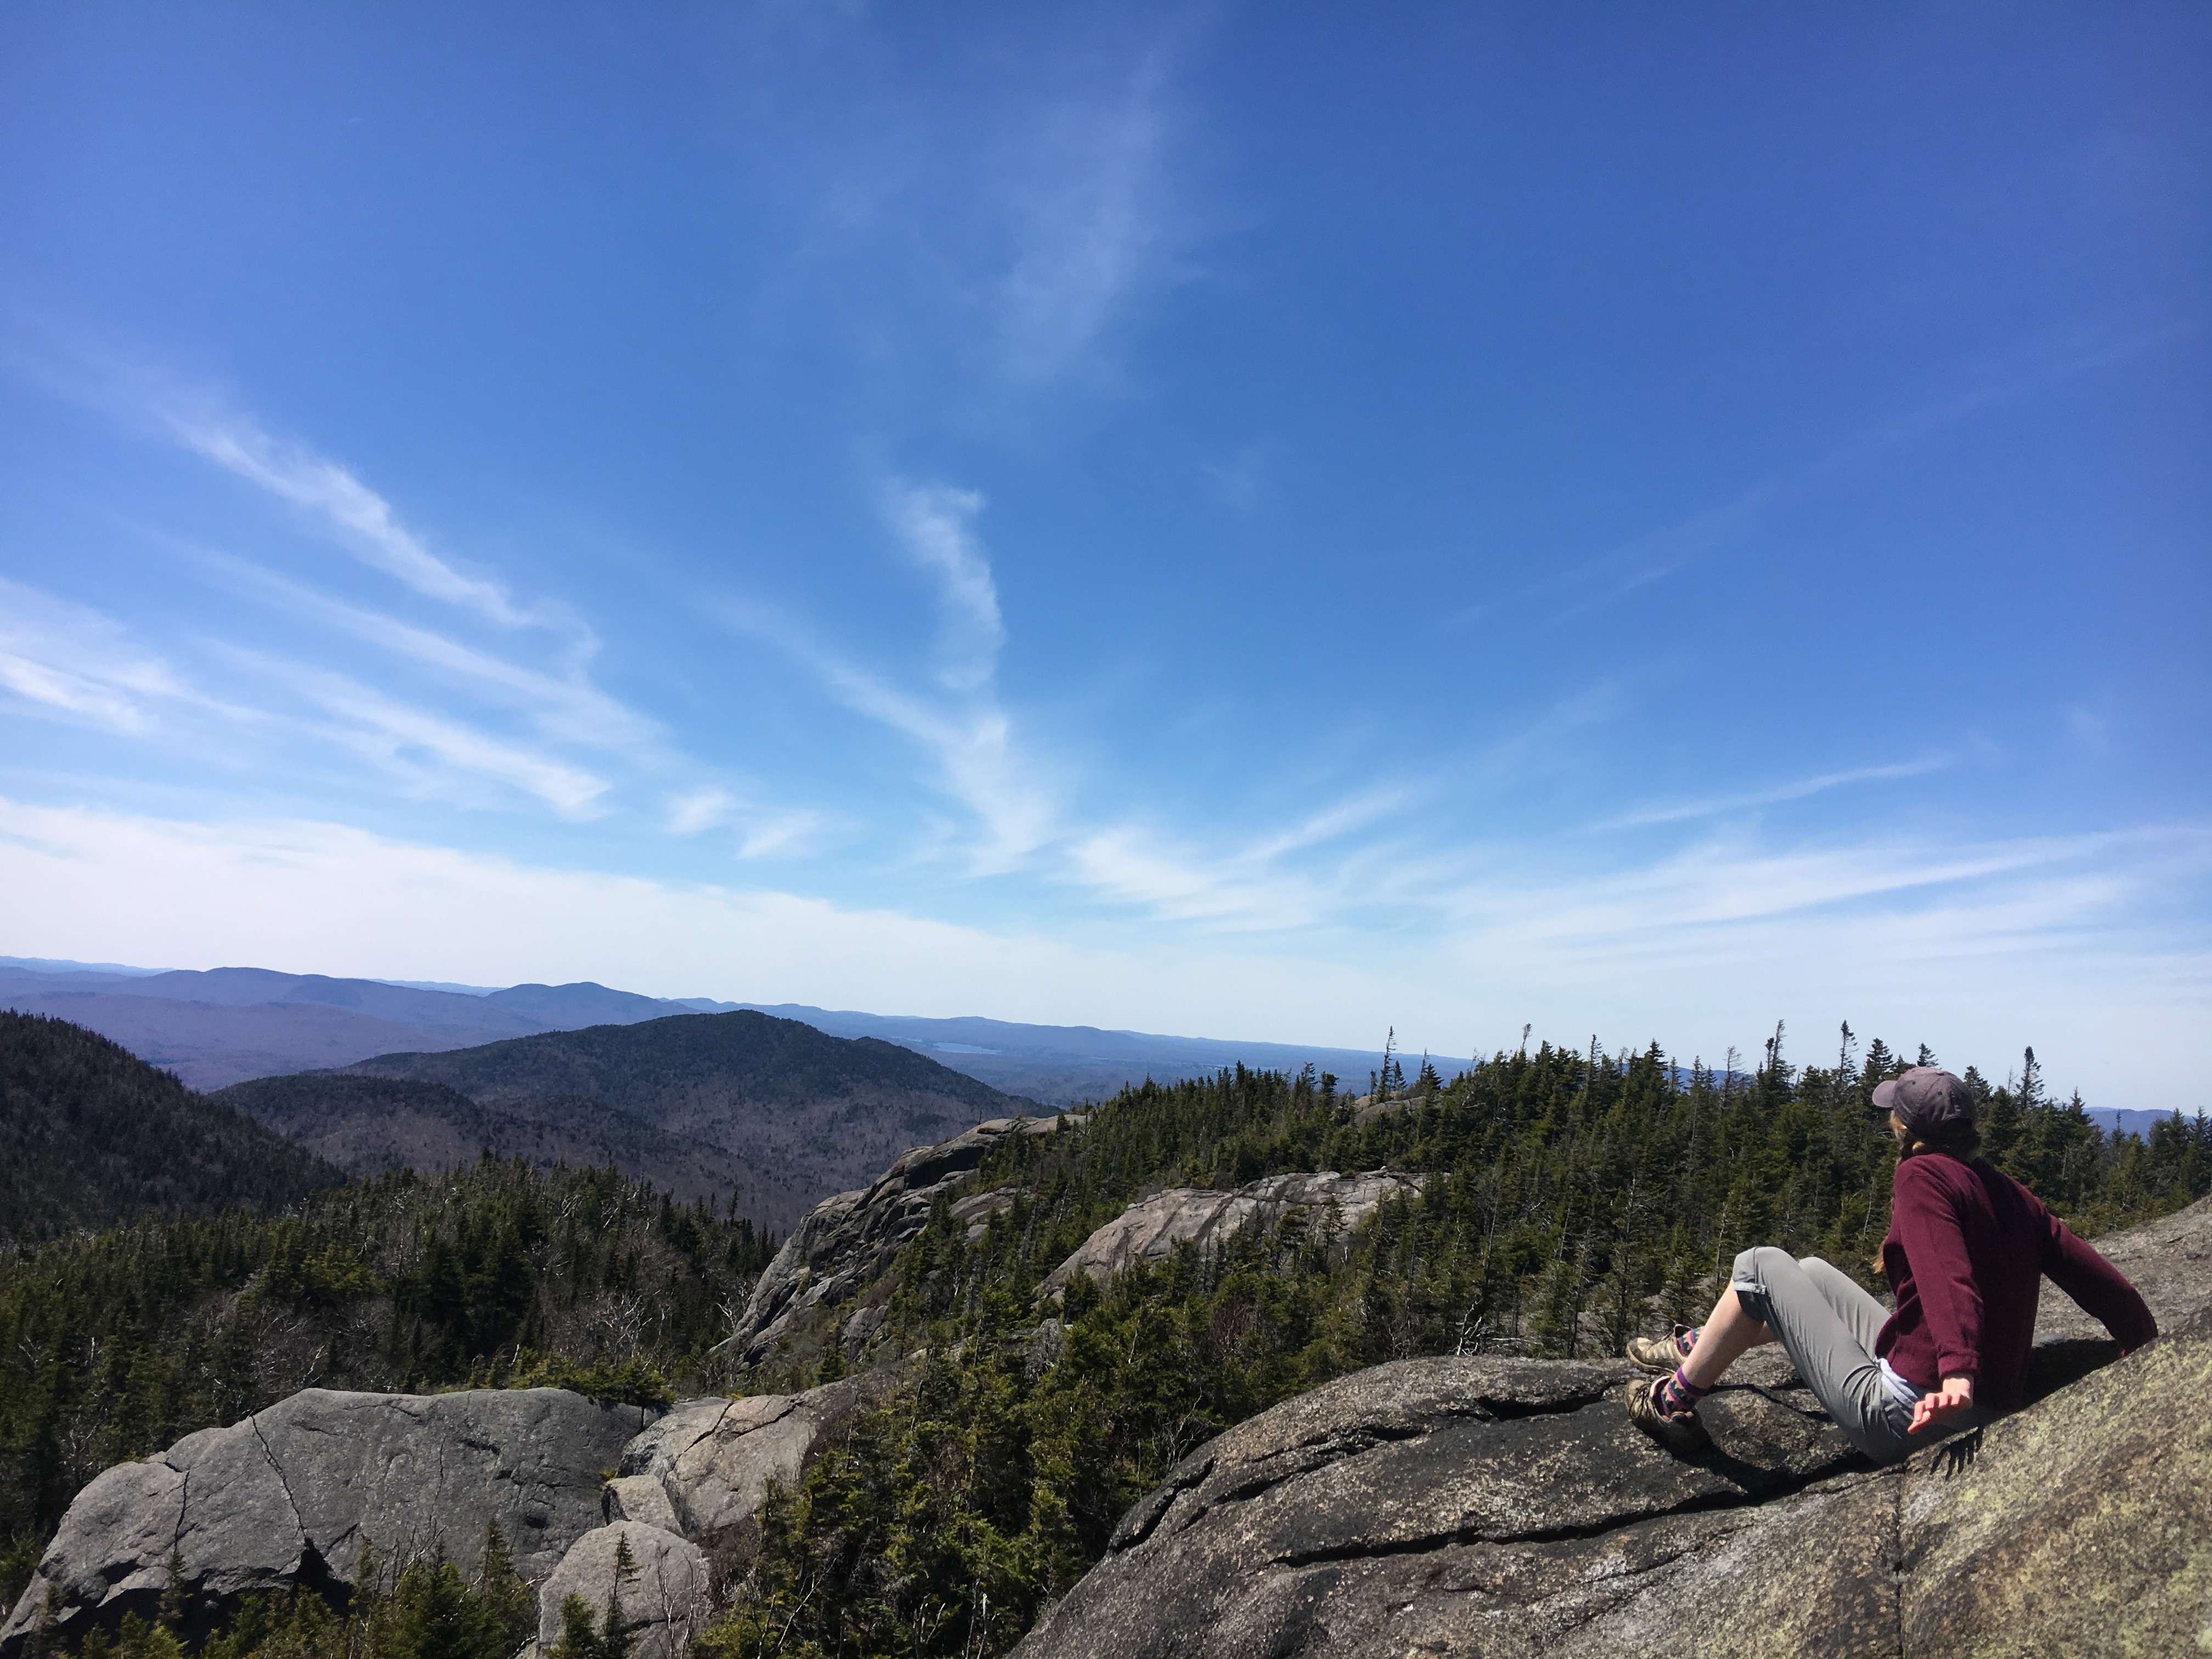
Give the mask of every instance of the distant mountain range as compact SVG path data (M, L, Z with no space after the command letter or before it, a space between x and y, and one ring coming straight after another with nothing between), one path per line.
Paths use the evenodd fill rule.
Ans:
M974 1018L927 1019L801 1006L651 998L592 983L520 985L499 989L288 974L252 968L161 971L113 964L0 957L0 1006L56 1016L100 1032L199 1089L218 1089L245 1079L347 1066L382 1054L454 1050L508 1037L747 1008L802 1021L833 1036L877 1038L916 1051L1002 1091L1059 1106L1109 1097L1127 1084L1190 1077L1237 1065L1295 1072L1310 1062L1360 1092L1382 1059L1381 1052L1173 1036L1085 1027L1034 1025Z
M821 1198L865 1184L902 1152L956 1135L983 1120L1048 1112L1035 1101L1011 1097L896 1043L830 1036L800 1022L740 1011L548 1033L463 1049L378 1055L338 1073L300 1074L237 1085L217 1096L357 1173L405 1164L428 1169L473 1155L478 1146L541 1162L613 1163L686 1195L737 1193L740 1212L785 1232Z

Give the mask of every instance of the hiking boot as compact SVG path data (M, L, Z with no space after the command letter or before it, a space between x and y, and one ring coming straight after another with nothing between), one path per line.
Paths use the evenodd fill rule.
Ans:
M1669 1416L1662 1411L1656 1397L1664 1380L1648 1382L1638 1378L1626 1384L1622 1397L1632 1421L1677 1455L1694 1452L1710 1443L1710 1437L1693 1408Z
M1689 1350L1684 1344L1684 1338L1695 1336L1694 1328L1677 1323L1669 1337L1662 1339L1639 1337L1631 1339L1625 1346L1624 1355L1633 1364L1648 1371L1672 1373L1687 1356Z

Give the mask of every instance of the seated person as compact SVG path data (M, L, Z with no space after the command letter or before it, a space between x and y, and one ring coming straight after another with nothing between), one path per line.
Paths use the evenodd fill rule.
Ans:
M1625 1401L1633 1420L1675 1449L1692 1449L1706 1440L1695 1406L1743 1351L1778 1340L1805 1382L1851 1443L1877 1465L1896 1462L1929 1443L2021 1407L2042 1276L2046 1274L2130 1352L2157 1335L2155 1320L2130 1282L2049 1212L2029 1190L1978 1157L1974 1097L1959 1078L1933 1066L1917 1066L1878 1085L1872 1099L1899 1144L1891 1223L1880 1257L1893 1293L1894 1314L1830 1263L1759 1246L1736 1255L1731 1282L1703 1326L1629 1343L1626 1356L1643 1368L1672 1374L1628 1384Z

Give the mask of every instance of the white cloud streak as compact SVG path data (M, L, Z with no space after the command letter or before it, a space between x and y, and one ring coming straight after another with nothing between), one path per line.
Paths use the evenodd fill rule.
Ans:
M1003 356L1009 376L1018 381L1040 381L1060 375L1090 352L1135 292L1161 279L1175 239L1167 200L1164 151L1168 129L1162 74L1157 61L1147 61L1114 96L1103 100L1068 99L1047 114L1023 122L1009 193L1017 248L1001 287Z
M2166 331L2090 346L2074 341L2038 350L2028 366L1985 373L1978 382L1916 409L1879 421L1811 459L1747 489L1733 499L1696 512L1675 524L1633 539L1536 584L1531 592L1579 596L1561 615L1568 619L1616 600L1703 559L1740 537L1770 510L1872 458L1958 425L1984 410L2014 402L2081 375L2104 368L2173 337Z
M463 573L429 549L420 536L403 524L388 501L346 468L297 443L276 440L245 416L217 415L167 404L155 411L165 429L185 448L325 522L356 556L428 597L463 607L506 629L546 624L551 617L518 607L502 583Z
M580 673L556 676L499 657L390 616L339 600L248 562L222 553L201 550L201 561L234 584L392 653L437 670L526 714L548 737L626 753L663 747L665 734L659 724L599 690Z
M708 787L670 798L665 824L670 834L687 838L724 829L735 831L738 855L747 859L802 854L809 849L827 825L826 815L812 810L763 811L720 787Z
M936 784L972 815L981 833L965 849L972 874L999 874L1020 867L1060 834L1060 811L1037 777L1037 766L1018 750L1013 722L999 699L994 676L1006 632L990 562L973 526L983 503L980 495L942 484L884 485L885 517L904 555L935 583L940 621L936 678L942 697L917 696L859 667L818 641L798 621L753 604L726 604L720 613L730 626L787 652L810 671L830 695L848 709L908 738L929 757Z
M293 670L295 688L340 721L332 734L359 753L413 782L419 793L451 793L445 786L455 781L485 781L538 799L563 817L580 819L599 816L609 782L583 769L505 741L447 715L406 705L339 675Z
M811 670L830 694L848 708L908 738L929 756L939 785L975 817L982 833L966 854L973 874L996 874L1018 867L1057 833L1058 811L1016 750L1012 721L993 699L981 699L946 710L890 685L812 641L789 619L774 617L753 607L726 607L724 617L744 631L781 646Z
M992 568L975 532L975 522L985 502L980 493L943 486L895 483L884 489L886 515L912 562L937 581L940 589L939 681L948 690L963 694L980 691L992 680L1006 635Z
M1601 822L1594 828L1609 830L1668 824L1794 801L1836 788L1866 782L1893 781L1925 775L1949 766L1948 757L1937 756L1911 762L1827 773L1761 790L1685 802L1650 805Z
M40 714L73 719L127 735L144 735L155 728L163 705L181 705L238 717L245 714L198 691L161 657L136 644L120 625L96 611L0 577L0 687Z

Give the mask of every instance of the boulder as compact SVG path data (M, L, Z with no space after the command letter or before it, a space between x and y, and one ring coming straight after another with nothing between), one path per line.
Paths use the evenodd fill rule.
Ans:
M599 1403L561 1389L475 1390L428 1397L307 1389L229 1427L192 1433L152 1459L109 1468L77 1495L0 1635L0 1659L20 1655L53 1592L60 1639L73 1648L94 1626L112 1631L128 1611L149 1616L159 1602L172 1549L180 1553L198 1630L240 1592L301 1584L336 1593L350 1585L362 1548L370 1544L386 1563L414 1558L437 1546L471 1563L487 1525L499 1526L526 1580L542 1583L580 1535L600 1523L602 1474L655 1415L647 1408Z
M694 1638L704 1630L712 1615L708 1562L697 1546L663 1528L625 1519L586 1533L572 1547L540 1589L539 1652L549 1652L562 1633L562 1604L571 1595L581 1598L596 1624L603 1620L611 1594L617 1598L633 1659L685 1659ZM621 1570L620 1554L626 1545L631 1562L627 1571Z
M1339 1651L1333 1632L1395 1619L1431 1571L1454 1581L1490 1576L1518 1595L1548 1578L1573 1577L1607 1552L1609 1534L1670 1517L1741 1508L1849 1468L1856 1454L1802 1391L1741 1385L1717 1390L1703 1408L1717 1443L1692 1459L1667 1457L1631 1425L1614 1397L1630 1367L1484 1357L1405 1360L1340 1379L1250 1419L1203 1448L1122 1519L1103 1559L1018 1650L1027 1659L1081 1656L1301 1654ZM1395 1656L1410 1650L1393 1635L1372 1650Z
M606 1522L634 1521L677 1532L681 1525L662 1482L652 1476L622 1476L608 1481L602 1491L602 1514Z
M1856 1457L1771 1348L1747 1357L1701 1408L1713 1445L1679 1459L1632 1429L1614 1396L1624 1366L1555 1361L1440 1358L1405 1361L1343 1378L1246 1421L1198 1451L1122 1519L1102 1561L1021 1644L1019 1659L1398 1659L1398 1656L1681 1656L2178 1653L2200 1650L2212 1617L2212 1441L2203 1414L2212 1391L2212 1204L2098 1243L2142 1287L2165 1328L2160 1341L2046 1395L2022 1413L1877 1472ZM2089 1340L2056 1310L2039 1361L2079 1352Z
M969 1185L983 1158L1008 1136L1079 1131L1088 1120L1068 1114L1058 1117L992 1119L947 1141L912 1150L897 1159L868 1188L826 1199L805 1216L758 1280L732 1334L714 1352L728 1364L750 1366L763 1359L805 1313L846 1303L880 1275L899 1248L922 1231L936 1198L957 1193ZM961 1218L974 1223L987 1218L990 1205L963 1211Z
M671 1519L660 1522L711 1550L744 1549L757 1534L757 1518L772 1481L793 1486L830 1435L872 1403L885 1385L882 1378L866 1377L830 1382L796 1395L684 1401L631 1442L609 1487L611 1507L618 1503L624 1515L648 1520L662 1511L645 1489L657 1487Z
M1421 1178L1378 1170L1350 1176L1330 1172L1275 1175L1231 1191L1180 1188L1164 1191L1140 1200L1096 1231L1044 1280L1044 1290L1056 1292L1078 1272L1087 1273L1102 1285L1132 1266L1167 1258L1184 1243L1208 1251L1249 1225L1271 1231L1301 1215L1346 1231L1357 1226L1386 1198L1418 1193Z

